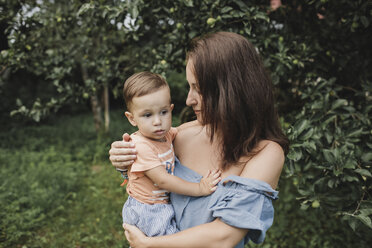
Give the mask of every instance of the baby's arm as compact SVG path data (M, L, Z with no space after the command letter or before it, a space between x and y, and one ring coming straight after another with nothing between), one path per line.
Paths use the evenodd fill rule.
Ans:
M208 195L214 192L217 188L217 184L221 179L221 172L218 170L212 172L208 171L208 173L201 179L200 183L194 183L186 181L180 178L173 175L167 173L166 169L162 166L158 166L154 168L144 172L146 176L147 176L156 184L161 188L166 190L172 192L179 194L193 196L203 196Z

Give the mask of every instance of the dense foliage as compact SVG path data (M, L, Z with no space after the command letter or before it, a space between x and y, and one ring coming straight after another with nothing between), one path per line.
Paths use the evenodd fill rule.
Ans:
M175 1L165 0L146 1L142 0L120 1L111 0L71 1L0 1L1 12L0 28L6 35L8 43L2 43L0 60L1 66L0 93L4 102L2 111L24 114L38 120L50 111L72 102L82 102L89 98L101 102L101 93L110 88L111 96L118 97L124 79L137 70L150 70L164 74L169 81L176 106L182 106L187 91L184 79L178 74L184 72L185 50L190 39L201 34L220 30L237 32L245 36L257 47L270 71L275 86L282 123L291 141L291 145L280 189L292 186L297 190L285 190L290 195L281 197L300 202L304 213L310 212L319 218L326 216L343 227L346 222L352 229L339 230L337 225L325 225L327 229L345 233L353 232L357 235L370 236L372 227L372 173L372 131L371 127L372 91L372 4L368 1L327 0L283 1L283 5L276 9L270 9L269 2L232 0ZM313 247L327 244L314 243Z

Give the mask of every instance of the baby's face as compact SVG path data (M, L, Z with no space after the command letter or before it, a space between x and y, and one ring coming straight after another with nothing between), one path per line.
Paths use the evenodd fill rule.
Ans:
M171 102L169 88L167 87L163 87L160 89L150 94L138 97L133 97L131 105L131 112L126 112L126 115L133 126L138 126L139 131L142 135L146 137L154 140L163 141L166 134L171 127L172 123L172 114L173 104L169 103Z

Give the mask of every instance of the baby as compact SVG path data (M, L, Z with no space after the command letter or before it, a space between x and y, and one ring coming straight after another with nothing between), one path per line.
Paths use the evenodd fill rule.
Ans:
M137 158L130 168L128 173L129 181L126 189L129 196L123 207L122 214L124 224L125 223L137 226L140 230L148 236L156 236L172 234L178 231L175 223L173 206L169 203L169 192L186 195L195 196L203 196L208 195L215 191L217 183L221 180L220 175L220 171L210 172L201 179L200 183L194 183L188 182L173 175L175 167L175 157L172 142L177 134L177 129L171 127L172 123L172 110L174 106L171 102L170 91L168 84L160 75L149 72L141 72L131 76L125 83L123 91L124 97L128 111L125 114L131 124L138 127L138 131L132 134L131 137L136 146L137 154Z

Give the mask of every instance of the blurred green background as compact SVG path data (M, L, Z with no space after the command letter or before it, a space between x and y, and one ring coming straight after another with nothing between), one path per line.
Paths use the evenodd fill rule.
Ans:
M145 70L161 73L170 84L174 108L174 126L193 117L184 104L188 90L185 78L185 53L190 39L209 32L228 31L239 33L247 38L257 47L273 80L282 126L291 142L291 147L279 185L280 199L275 202L275 221L262 245L247 244L248 247L369 247L372 240L372 168L372 95L372 6L371 1L321 0L288 1L194 0L100 0L80 1L20 0L16 1L0 0L0 141L0 247L128 247L121 226L121 209L126 197L124 188L120 187L121 177L108 162L108 151L112 141L121 139L122 133L134 131L123 117L124 103L121 96L122 84L134 72Z

